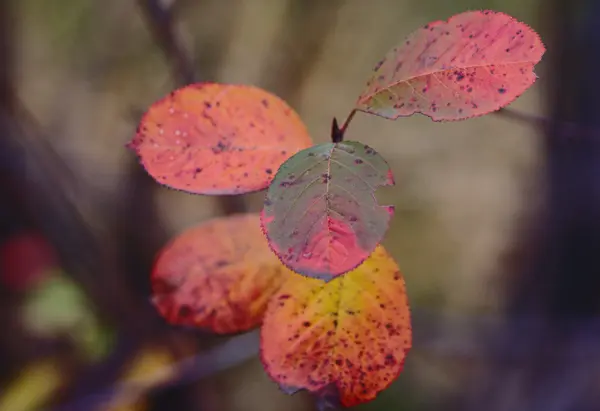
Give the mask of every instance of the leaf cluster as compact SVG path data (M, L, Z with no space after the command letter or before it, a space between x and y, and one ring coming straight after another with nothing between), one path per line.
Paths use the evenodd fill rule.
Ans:
M374 193L381 186L394 186L393 173L383 157L365 143L344 140L345 132L358 111L394 120L420 113L436 121L455 121L483 115L507 106L535 82L534 67L541 59L545 49L536 31L502 12L472 11L428 24L412 34L380 60L342 127L333 119L330 143L314 145L300 117L280 98L253 86L210 83L192 84L174 91L148 108L129 147L137 153L145 169L158 183L194 194L233 195L267 189L262 212L218 218L186 230L164 247L159 254L151 277L156 308L172 324L194 326L224 334L242 332L261 324L261 358L268 374L288 392L306 389L317 395L323 403L349 406L371 400L398 376L412 343L411 321L404 280L395 262L381 246L395 208L378 204Z

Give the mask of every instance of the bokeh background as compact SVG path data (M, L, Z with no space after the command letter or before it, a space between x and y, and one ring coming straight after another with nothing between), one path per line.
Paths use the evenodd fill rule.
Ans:
M284 98L301 114L316 142L328 141L332 117L346 118L377 60L411 32L425 24L467 10L490 8L510 14L538 30L549 49L537 70L540 80L504 112L461 122L435 123L421 115L392 121L358 113L346 136L369 144L386 157L396 177L396 187L383 189L377 196L397 210L384 244L405 273L413 314L414 342L401 377L375 400L357 410L600 410L600 142L600 83L597 72L600 61L600 1L587 0L3 0L0 9L0 411L159 410L237 411L313 410L316 406L308 394L285 395L265 374L258 359L257 332L225 338L167 326L150 305L149 276L155 252L179 231L215 216L261 209L262 193L231 200L190 195L158 186L126 147L145 108L177 86L196 81L256 84Z

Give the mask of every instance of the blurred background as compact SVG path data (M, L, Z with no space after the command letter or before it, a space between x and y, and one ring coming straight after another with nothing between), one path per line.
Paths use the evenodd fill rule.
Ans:
M316 407L308 394L286 395L266 376L259 361L257 332L225 338L167 326L150 305L149 275L154 254L175 233L214 216L260 210L263 193L234 199L195 196L161 187L151 179L124 145L132 138L140 116L148 106L174 88L197 80L255 84L283 97L301 114L316 142L328 141L332 116L343 119L351 109L376 62L414 29L463 11L488 8L508 13L539 31L548 49L536 71L541 79L505 112L456 123L435 123L419 115L394 122L359 113L346 136L367 143L385 156L396 177L396 187L383 189L379 197L397 210L384 244L398 262L406 278L413 313L414 345L399 379L373 402L356 407L362 410L545 410L600 410L600 210L600 102L600 29L600 0L4 0L0 2L0 357L0 411L159 410L239 411L312 410Z

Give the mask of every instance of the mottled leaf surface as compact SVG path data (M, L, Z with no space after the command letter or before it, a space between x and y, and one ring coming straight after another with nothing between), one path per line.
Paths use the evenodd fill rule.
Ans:
M281 283L285 272L289 273L269 248L260 228L259 214L245 214L214 219L184 231L161 250L157 258L151 278L154 296L153 301L160 314L172 324L198 327L221 334L245 331L260 324L268 300Z
M288 392L304 389L311 391L330 403L340 403L344 406L351 406L374 399L377 394L391 384L401 372L405 358L412 344L412 334L409 308L404 280L396 264L382 246L378 246L371 256L361 265L354 270L329 282L296 275L289 277L270 302L261 329L261 359L269 376Z
M261 216L263 228L272 249L292 271L312 277L329 280L356 267L367 258L383 238L394 210L392 206L379 206L374 194L377 187L395 185L390 168L383 158L371 148L358 142L341 142L317 145L299 152L284 163L278 172L268 190Z
M259 190L266 188L280 165L290 156L312 144L306 129L298 115L281 99L261 89L250 86L202 83L184 87L175 91L151 106L141 121L136 134L129 147L136 151L148 173L160 183L173 188L200 194L237 194Z
M404 43L390 51L377 65L372 76L357 103L357 109L391 119L421 113L430 117L435 121L464 119L485 114L507 105L520 95L535 82L534 66L540 61L545 50L539 35L528 26L503 13L491 11L469 11L451 17L447 22L439 21L431 23L411 34Z

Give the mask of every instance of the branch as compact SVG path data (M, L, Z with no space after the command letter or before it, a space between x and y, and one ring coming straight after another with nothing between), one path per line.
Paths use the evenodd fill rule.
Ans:
M287 9L278 34L276 37L266 64L267 70L263 75L261 83L265 88L283 98L293 106L298 100L306 80L311 74L324 51L327 39L335 27L335 23L339 9L344 2L340 0L293 0L288 2Z
M495 114L508 119L515 120L531 125L537 126L544 125L550 122L550 119L532 114L524 113L513 109L507 108L502 108L494 113Z
M196 82L192 58L184 48L182 40L174 28L173 19L173 15L170 10L166 9L160 0L139 0L140 6L145 15L148 25L151 30L154 37L164 54L167 62L171 64L172 76L178 86L190 84Z
M150 375L146 375L146 383L124 381L114 386L108 386L98 392L75 401L56 407L53 411L71 411L101 409L105 409L132 404L151 391L163 390L177 386L187 385L225 370L229 369L257 356L259 349L259 331L254 331L230 338L227 342L207 351L185 359L171 365L154 369ZM175 375L170 380L164 381L164 375Z
M594 127L586 127L585 125L570 121L559 120L542 116L531 114L508 108L502 108L494 113L492 113L510 120L515 120L525 124L537 127L551 127L558 130L558 134L562 137L570 137L575 135L578 133L582 133L587 136L591 133L597 133L598 129Z

